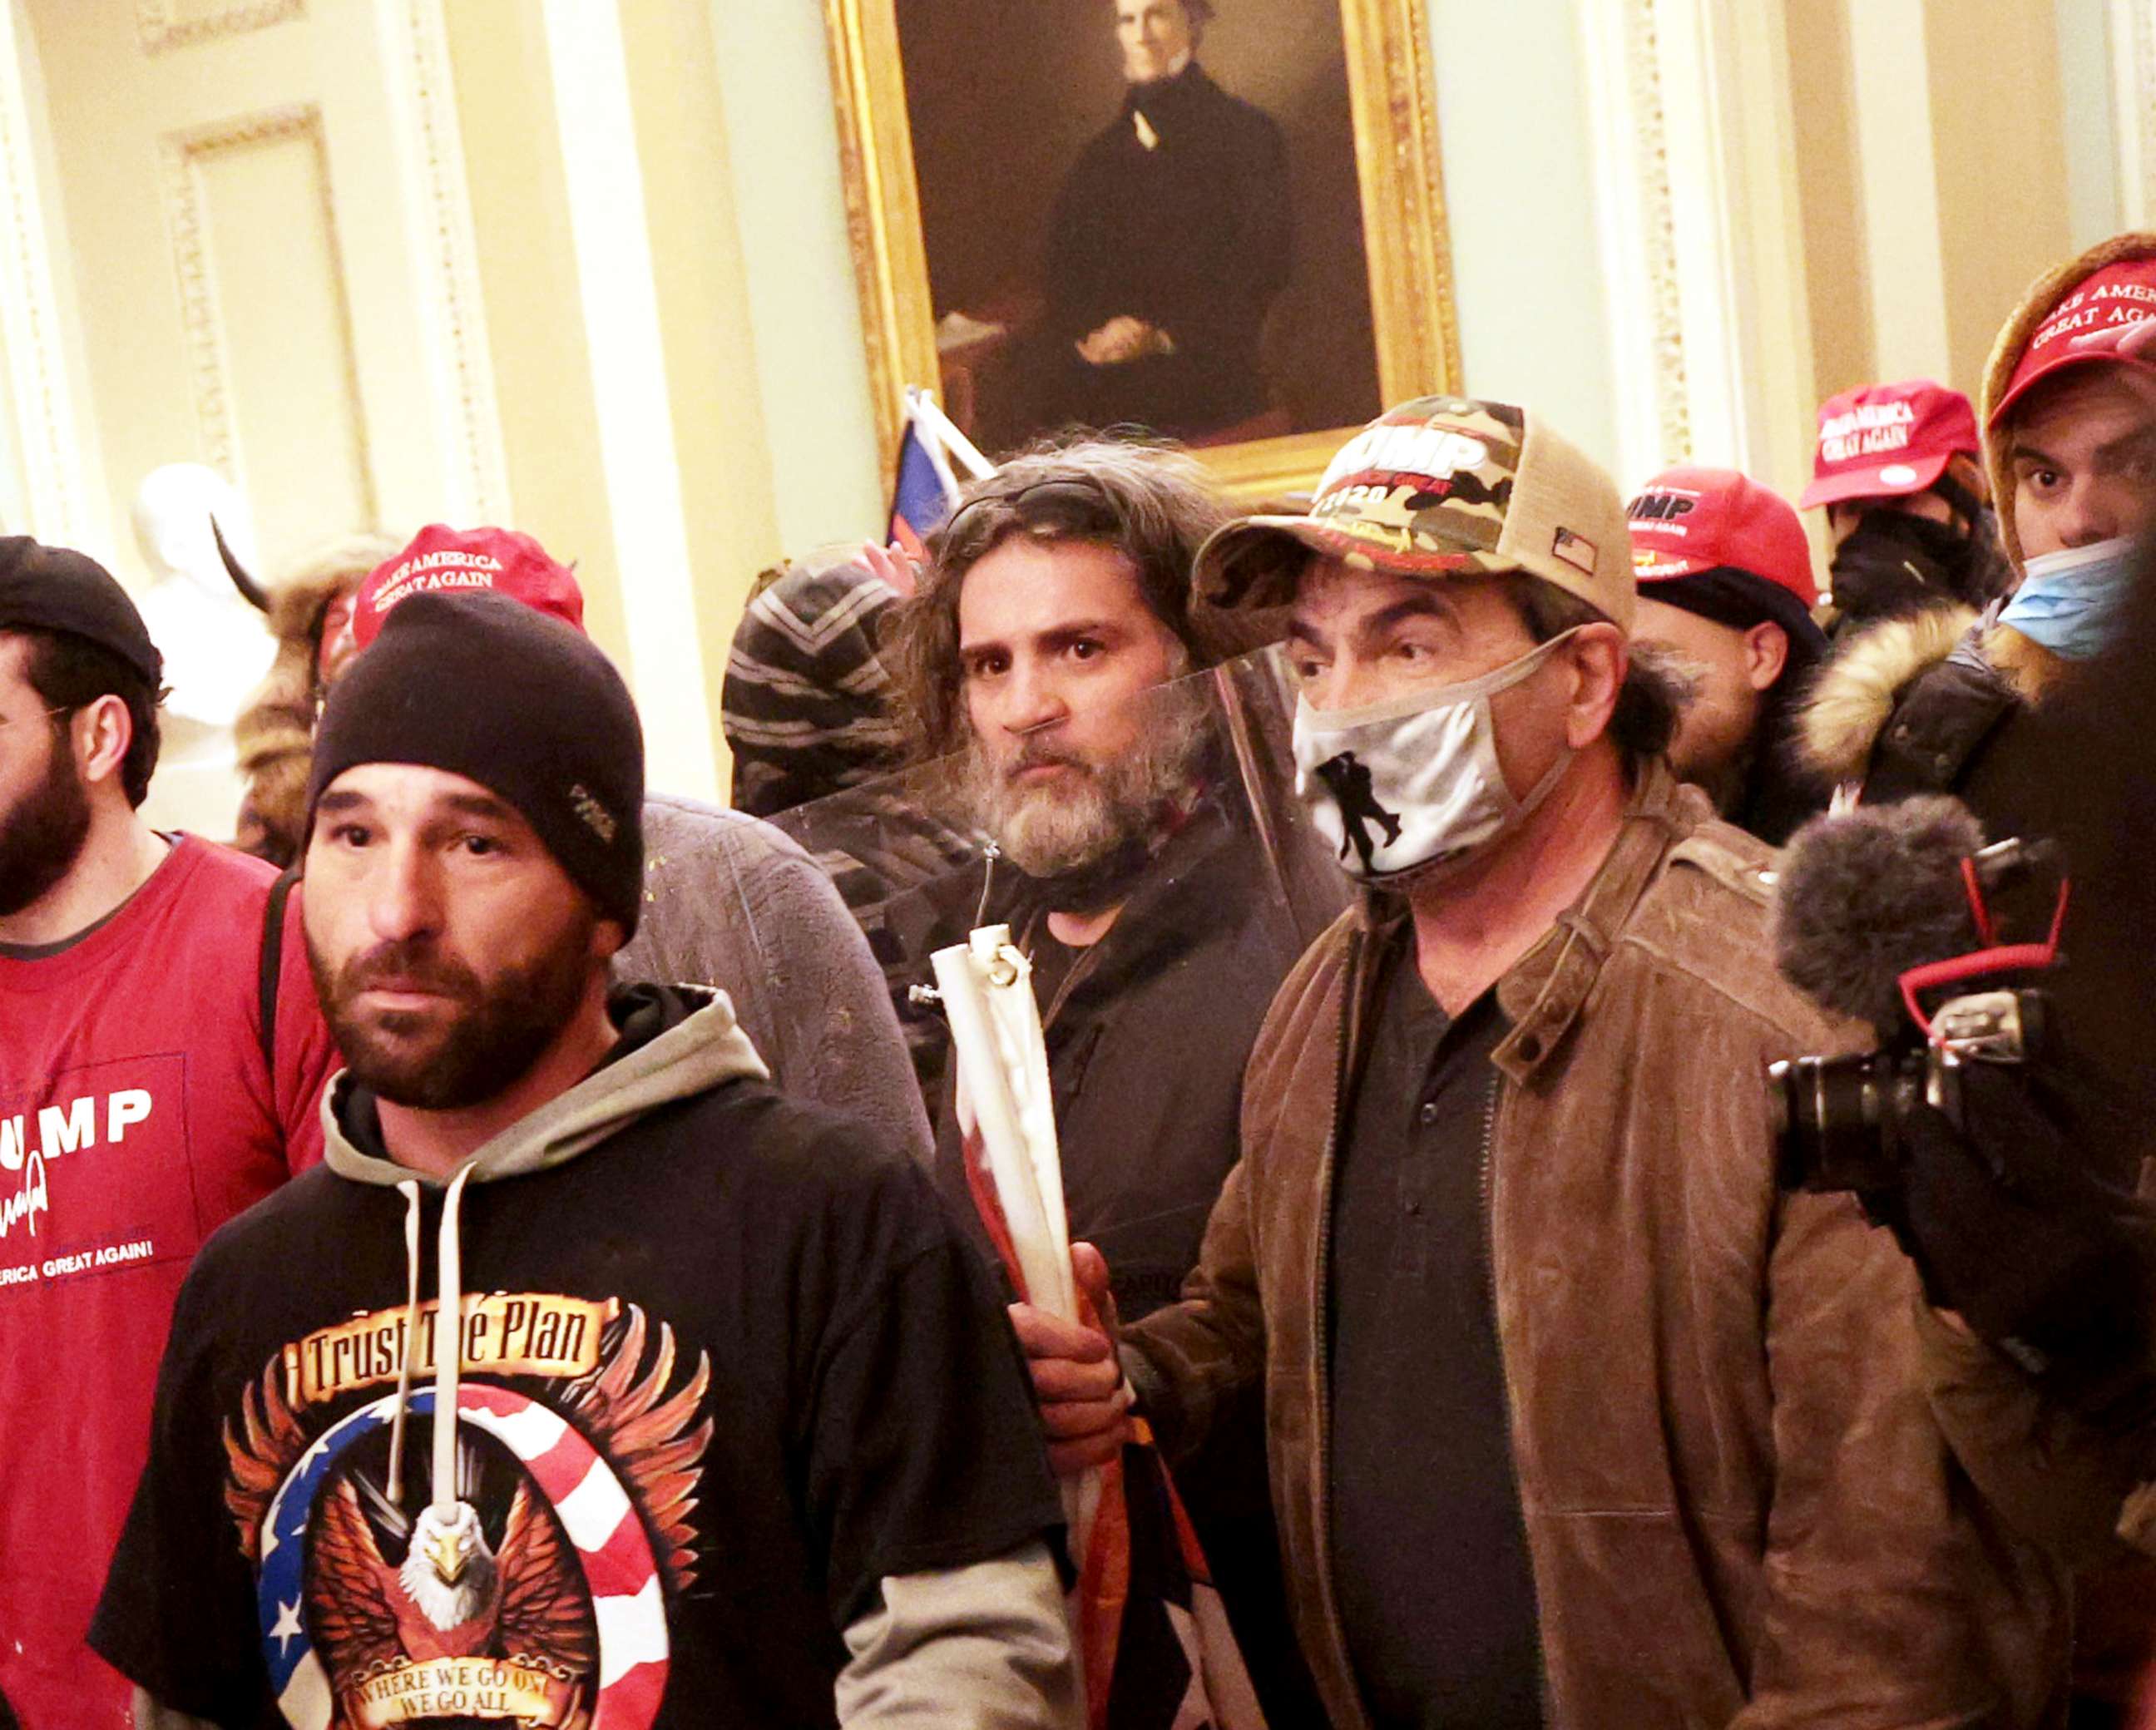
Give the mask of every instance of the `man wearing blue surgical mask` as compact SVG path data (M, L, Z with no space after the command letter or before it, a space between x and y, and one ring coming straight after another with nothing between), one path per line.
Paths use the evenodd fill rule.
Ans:
M2058 742L2051 719L2087 705L2072 687L2123 629L2138 544L2156 518L2156 232L2110 239L2040 279L1999 333L1983 387L1985 455L2003 542L2019 581L2013 593L1979 616L1934 612L1922 620L1876 628L1844 649L1815 688L1804 727L1815 765L1879 804L1928 793L1951 793L1974 810L1991 840L2051 834L2057 809ZM2127 1715L2156 1663L2156 1621L2148 1610L2156 1565L2118 1561L2076 1583L2074 1722ZM2079 1077L2052 1107L2097 1146L2103 1095Z
M2032 818L2030 795L2047 773L2026 716L2115 638L2138 540L2156 517L2156 236L2132 233L2111 239L2041 279L2000 332L1984 385L1985 454L2003 541L2018 582L2013 593L1981 614L1945 608L1871 629L1847 644L1818 683L1804 723L1806 752L1815 767L1843 783L1861 784L1866 803L1888 803L1922 793L1952 793L1969 803L1995 839L2022 830Z
M1610 480L1527 411L1442 397L1403 405L1370 425L1333 459L1306 516L1251 518L1218 532L1198 559L1197 583L1224 606L1291 608L1298 792L1361 895L1289 975L1253 1050L1243 1086L1241 1149L1182 1301L1118 1329L1098 1252L1076 1245L1073 1262L1106 1322L1098 1331L1014 1306L1057 1467L1070 1472L1111 1458L1136 1408L1175 1460L1220 1426L1238 1389L1264 1387L1272 1491L1299 1639L1332 1723L1347 1729L1852 1722L2041 1722L2056 1696L2064 1589L2050 1563L1995 1530L1912 1389L1913 1278L1849 1198L1779 1194L1762 1069L1779 1055L1863 1042L1827 1024L1776 977L1766 932L1768 852L1670 772L1671 693L1628 643L1635 598L1627 519Z

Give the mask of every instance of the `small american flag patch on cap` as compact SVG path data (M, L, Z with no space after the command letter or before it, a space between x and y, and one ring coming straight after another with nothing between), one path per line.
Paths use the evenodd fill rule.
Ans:
M1594 576L1597 552L1594 543L1568 529L1559 527L1555 531L1551 551L1553 556L1571 565L1589 577Z

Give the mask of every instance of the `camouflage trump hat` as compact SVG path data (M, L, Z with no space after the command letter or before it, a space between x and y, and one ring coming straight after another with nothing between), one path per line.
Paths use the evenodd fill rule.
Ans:
M1287 603L1302 566L1313 552L1356 568L1432 578L1522 571L1576 596L1630 634L1634 603L1632 557L1624 502L1613 481L1595 464L1525 409L1450 396L1416 399L1389 411L1359 432L1332 460L1304 516L1257 516L1224 526L1199 550L1193 576L1199 594L1224 608L1266 607Z

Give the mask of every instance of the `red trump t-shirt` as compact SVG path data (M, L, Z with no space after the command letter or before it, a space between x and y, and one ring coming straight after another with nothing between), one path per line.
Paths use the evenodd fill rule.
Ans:
M80 938L45 952L0 948L0 1691L28 1730L128 1725L129 1685L89 1650L84 1638L147 1449L154 1382L176 1296L195 1252L217 1227L321 1158L319 1096L336 1058L310 979L295 894L286 906L271 1060L265 1060L260 1021L260 969L273 867L199 839L182 835L146 884L115 915Z

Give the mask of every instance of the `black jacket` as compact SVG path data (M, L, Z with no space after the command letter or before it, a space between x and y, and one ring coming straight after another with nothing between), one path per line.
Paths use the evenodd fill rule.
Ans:
M1812 767L1832 781L1861 783L1864 803L1890 803L1921 793L1950 793L1970 807L1990 839L2045 834L2048 821L2041 794L2053 775L2030 693L2060 678L2056 660L2011 629L1963 608L1943 606L1872 627L1840 644L1808 701L1804 722L1806 755Z
M1956 793L1963 788L1989 742L2020 701L2004 678L1984 655L1978 636L1971 632L1943 660L1922 670L1904 687L1881 732L1865 783L1865 803L1892 803L1922 793Z
M1041 1004L1072 1238L1096 1243L1107 1260L1120 1312L1127 1322L1173 1300L1197 1256L1208 1216L1238 1152L1242 1069L1274 993L1304 945L1286 906L1267 881L1256 840L1209 800L1160 851L1105 938L1077 955ZM937 1178L970 1219L973 1215L947 1072L937 1134ZM998 911L1040 963L1051 943L1038 896L1020 888L1014 904Z

